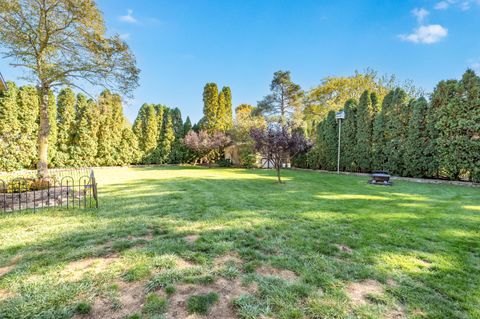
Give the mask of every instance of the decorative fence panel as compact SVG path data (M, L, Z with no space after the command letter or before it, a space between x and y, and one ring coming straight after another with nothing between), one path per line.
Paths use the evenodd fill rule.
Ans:
M11 212L30 209L34 210L51 207L80 208L98 208L98 196L96 179L93 170L80 169L76 170L53 170L49 172L49 177L40 178L30 177L19 177L13 176L8 179L0 179L0 212Z

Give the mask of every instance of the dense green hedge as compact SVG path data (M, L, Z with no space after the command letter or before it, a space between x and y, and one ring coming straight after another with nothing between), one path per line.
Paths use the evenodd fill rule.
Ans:
M367 172L374 170L387 170L393 175L429 178L459 179L480 182L480 78L471 70L467 70L461 80L441 81L436 87L429 102L424 98L412 99L401 89L394 89L386 95L380 107L374 95L366 91L358 101L348 101L345 106L346 118L343 124L342 153L340 168L344 171ZM334 113L330 112L327 118L319 124L315 147L307 154L294 159L294 164L300 167L331 170L336 170L338 124L335 120Z

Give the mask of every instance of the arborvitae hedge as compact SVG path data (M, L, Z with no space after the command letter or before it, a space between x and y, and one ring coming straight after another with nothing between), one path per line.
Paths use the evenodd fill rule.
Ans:
M360 172L367 172L371 170L372 162L372 137L374 114L374 108L370 92L366 91L361 95L356 115L356 141L354 145L352 145L355 151L355 162L358 163L358 168ZM376 101L375 96L373 101Z
M357 127L357 102L352 99L346 102L344 110L345 112L345 119L342 124L341 152L342 153L341 160L341 169L348 171L358 171L358 166L355 147L356 143Z
M139 153L136 138L124 117L120 97L107 91L102 93L98 103L88 99L82 94L75 96L72 90L67 88L60 91L57 98L51 91L49 99L50 106L49 110L51 133L49 139L49 167L79 167L103 165L123 165L139 162ZM8 90L0 94L0 171L9 171L35 168L37 157L37 145L39 100L36 87L26 86L19 88L13 83L8 83Z
M459 179L480 182L480 78L471 70L467 70L460 81L453 80L441 81L435 89L430 102L423 98L411 99L403 89L394 89L385 96L380 110L376 97L364 92L356 108L354 102L350 101L345 107L346 117L343 127L341 170L358 171L388 170L391 174L403 176L454 179ZM319 134L315 147L306 155L307 162L295 161L305 167L335 170L333 155L336 142L333 138L333 133L338 134L338 125L335 121L332 113L317 126Z

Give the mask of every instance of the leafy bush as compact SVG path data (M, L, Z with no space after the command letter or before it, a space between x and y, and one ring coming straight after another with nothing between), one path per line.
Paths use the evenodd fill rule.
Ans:
M218 166L221 167L231 167L232 165L232 163L230 159L221 159L217 161Z

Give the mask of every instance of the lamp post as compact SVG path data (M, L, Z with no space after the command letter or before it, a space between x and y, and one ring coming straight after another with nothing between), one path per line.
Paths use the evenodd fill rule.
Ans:
M345 113L342 109L342 111L336 113L336 118L339 122L338 144L337 157L337 174L341 173L340 172L340 161L341 143L341 136L342 120L346 119L345 118Z

